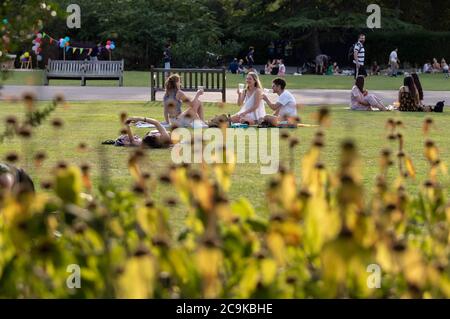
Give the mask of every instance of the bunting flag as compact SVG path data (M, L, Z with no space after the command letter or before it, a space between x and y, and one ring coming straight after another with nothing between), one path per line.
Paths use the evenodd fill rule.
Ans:
M69 45L65 47L64 47L66 52L68 52L70 48L71 49L73 54L77 51L75 50L79 50L79 53L82 54L86 49L90 50L88 51L89 55L92 51L92 50L93 49L89 48L76 47ZM53 38L44 32L42 32L42 39L48 38L50 44L54 44L59 46L59 40Z

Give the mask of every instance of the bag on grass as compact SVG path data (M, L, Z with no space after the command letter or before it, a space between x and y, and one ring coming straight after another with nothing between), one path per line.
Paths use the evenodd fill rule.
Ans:
M433 110L435 112L443 112L444 104L445 101L438 101Z
M229 116L225 114L220 114L222 115L217 115L212 118L207 124L210 127L214 127L218 128L224 126L222 125L226 125L226 127L230 127L230 120Z

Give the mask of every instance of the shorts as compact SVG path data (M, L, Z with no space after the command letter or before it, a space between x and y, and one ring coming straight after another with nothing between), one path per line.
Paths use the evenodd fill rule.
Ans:
M360 65L359 68L359 69L358 71L355 63L355 79L357 75L360 76L358 75L363 75L365 78L367 75L367 73L365 68L364 65Z
M296 109L288 108L284 108L282 106L278 116L280 118L284 118L297 117L297 111Z

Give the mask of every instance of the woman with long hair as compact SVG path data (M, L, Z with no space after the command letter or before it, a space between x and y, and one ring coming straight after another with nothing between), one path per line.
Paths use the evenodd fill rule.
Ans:
M398 111L409 111L411 112L422 111L424 110L420 103L420 99L418 89L417 89L412 76L406 76L404 79L404 84L399 90L399 104Z
M165 85L165 92L163 101L164 105L164 117L166 122L178 126L188 126L195 120L199 120L204 121L203 105L199 98L204 93L203 90L198 90L193 100L190 99L181 89L181 77L177 74L173 74L167 78ZM188 105L188 109L182 112L181 106L183 102Z
M367 90L364 89L365 79L363 75L361 75L356 78L355 83L351 91L351 97L350 108L353 110L357 110L370 111L374 108L378 109L382 111L386 111L386 108L380 99L373 94L369 94Z
M415 72L414 71L411 75L411 77L412 77L419 96L419 102L422 106L423 105L424 95L423 90L418 74Z
M256 124L265 117L266 113L264 103L262 99L263 95L263 89L258 76L255 72L250 72L247 74L246 81L247 85L246 89L242 93L238 88L238 100L237 104L241 107L240 111L232 116L231 117L231 122L236 123L247 123L250 125Z

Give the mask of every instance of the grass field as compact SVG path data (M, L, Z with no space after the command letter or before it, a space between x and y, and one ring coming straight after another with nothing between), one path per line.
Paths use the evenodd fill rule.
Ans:
M105 145L101 145L101 141L115 138L120 134L119 113L124 111L131 115L137 115L162 119L162 108L159 102L148 104L133 102L114 103L106 102L71 103L68 108L60 108L53 113L51 118L61 118L64 122L64 129L57 131L53 128L48 120L35 131L33 140L25 142L17 137L0 144L1 160L10 151L28 154L21 158L20 165L28 170L37 184L51 173L51 169L59 160L66 160L76 164L91 163L94 184L98 183L100 167L108 167L112 181L124 187L131 187L131 180L127 167L127 160L130 149ZM342 140L350 137L356 141L362 158L363 168L363 177L367 192L371 191L375 176L378 171L378 161L380 150L385 147L390 146L395 150L397 146L386 140L385 122L390 117L402 120L405 124L404 135L406 139L405 147L407 154L411 155L417 170L417 181L412 181L408 185L410 191L416 191L426 176L427 166L423 153L423 136L421 132L422 123L425 117L424 113L351 112L344 106L332 106L332 125L326 129L326 142L323 161L330 168L335 169L339 162L339 146ZM236 199L242 196L249 198L259 213L266 214L265 191L270 175L260 175L260 164L238 164L232 179L231 198ZM450 152L450 138L445 129L450 119L450 113L430 114L436 122L436 128L432 133L432 137L438 143L444 160L448 160ZM145 170L156 176L163 174L171 163L170 150L148 150ZM295 130L289 130L290 134L297 137L300 142L295 151L295 169L300 170L300 158L308 149L316 128L300 128ZM4 132L4 118L9 115L23 116L24 106L0 101L0 132ZM219 110L216 104L208 103L206 107L206 117L210 118L216 113L231 113L237 110L237 106L229 105ZM44 150L49 158L39 170L35 170L32 159L34 152ZM300 112L304 123L314 123L313 114L318 107L306 107ZM175 193L172 190L163 186L154 193L154 198L162 200ZM282 141L280 146L281 160L286 163L289 159L289 147ZM181 208L177 208L172 217L173 222L178 226L184 215ZM89 150L85 152L78 152L77 147L80 142L88 143ZM107 160L99 160L99 150L103 150ZM142 135L147 131L140 128L137 133ZM41 108L46 103L39 103Z
M349 89L353 84L353 77L347 76L325 76L311 75L297 76L289 75L286 77L289 89ZM43 72L39 71L27 72L15 71L10 73L10 77L3 83L7 85L24 85L26 84L43 85ZM366 87L371 90L396 90L402 85L403 77L401 76L395 78L384 76L372 76L367 78ZM424 90L437 91L450 91L450 79L446 79L442 74L423 74L421 79ZM150 72L126 71L124 77L124 85L131 87L150 87ZM227 74L227 88L236 88L239 83L243 83L244 79L242 75ZM118 81L88 81L87 86L114 86L118 85ZM79 86L81 81L75 80L53 80L50 85L70 85ZM264 87L270 87L274 76L262 75L261 78Z

